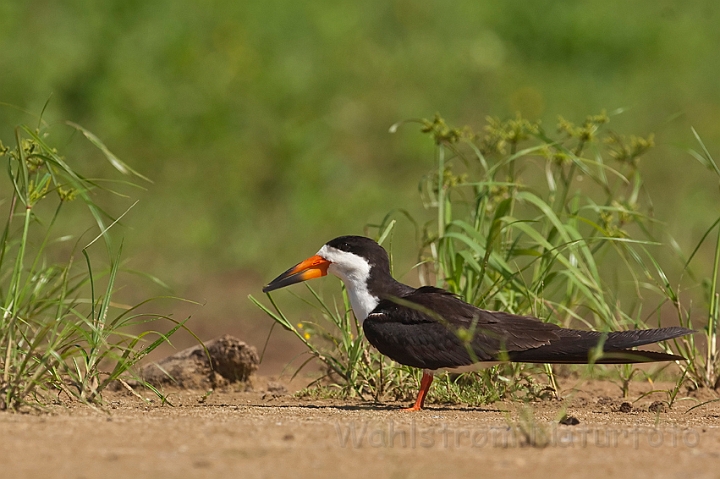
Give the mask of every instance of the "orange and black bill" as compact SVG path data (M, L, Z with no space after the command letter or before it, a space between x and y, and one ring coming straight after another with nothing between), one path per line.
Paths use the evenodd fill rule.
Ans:
M262 291L266 293L293 284L315 278L318 278L326 275L330 262L320 256L316 255L309 258L284 272L264 287Z

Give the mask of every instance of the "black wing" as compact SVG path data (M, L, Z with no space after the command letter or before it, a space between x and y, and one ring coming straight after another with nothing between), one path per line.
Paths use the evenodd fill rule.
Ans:
M654 343L693 333L693 330L680 327L670 327L666 328L624 331L605 333L567 329L559 329L560 339L548 345L530 350L508 353L510 360L519 362L542 363L563 363L570 364L587 363L592 350L602 343L604 355L595 361L601 364L619 364L654 361L685 360L682 356L652 351L632 350L633 347Z
M673 328L607 333L566 329L531 317L483 310L466 303L447 291L431 287L423 287L399 299L391 298L382 300L362 324L367 340L383 354L404 365L428 369L450 368L469 365L479 361L493 361L506 359L522 362L555 363L587 363L592 348L603 342L603 351L613 353L597 362L620 363L680 359L681 357L663 353L626 350L632 347L672 338L693 332L684 328Z
M560 338L558 326L540 321L534 318L482 310L464 302L447 291L431 287L423 287L398 300L394 299L383 299L363 323L363 328L368 341L383 354L402 364L422 368L433 369L464 366L480 361L496 361L502 352L522 351L546 345ZM466 344L459 339L458 332L464 330L473 338Z

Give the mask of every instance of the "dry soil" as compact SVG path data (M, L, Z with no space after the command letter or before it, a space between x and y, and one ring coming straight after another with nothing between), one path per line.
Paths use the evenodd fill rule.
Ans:
M607 382L586 382L577 389L563 389L564 399L529 403L503 402L480 408L434 405L417 414L400 410L405 404L376 404L372 402L300 399L279 392L267 378L254 378L254 392L216 391L179 391L170 393L171 406L154 399L150 404L123 391L105 395L105 405L98 408L59 402L44 412L0 413L0 478L158 478L231 477L236 478L317 477L405 478L434 477L496 477L547 478L551 477L720 478L720 401L689 409L717 396L714 392L686 395L667 411L660 401L668 399L664 392L637 399L654 386L644 383L633 384L629 404L624 404L618 386ZM565 425L556 421L566 415Z

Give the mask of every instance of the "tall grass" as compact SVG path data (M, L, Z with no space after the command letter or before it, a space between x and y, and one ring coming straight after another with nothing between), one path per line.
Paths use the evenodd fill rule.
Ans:
M532 316L568 327L582 327L602 331L657 327L668 302L677 309L681 325L691 326L691 315L681 307L677 294L657 258L670 242L662 223L654 218L652 203L641 176L640 161L654 146L653 136L625 136L609 129L610 116L604 113L588 117L578 125L560 117L555 131L548 132L538 123L518 117L507 120L489 118L480 132L450 127L439 115L432 120L416 120L435 143L435 168L420 181L421 201L434 218L420 227L421 245L417 260L420 282L446 288L478 307ZM379 398L390 381L413 388L413 383L391 375L404 370L386 360L362 361L361 329L350 321L347 301L331 311L313 290L321 315L330 320L314 322L312 327L324 330L322 334L305 336L282 311L261 306L278 323L300 336L311 353L339 373L338 382ZM540 395L544 389L531 379L534 366L503 365L466 378L445 379L461 389L441 397L445 400L459 399L462 386L484 384L483 400L513 393ZM709 318L706 332L711 345L703 357L691 336L673 343L691 359L680 376L706 385L716 378L717 355L714 346L718 305L715 279L709 282ZM377 229L381 240L389 236L398 216L390 213ZM625 392L635 372L632 366L617 369ZM557 388L551 366L544 366L551 390ZM708 153L696 154L708 165L715 165ZM713 278L717 277L720 247L716 249ZM379 376L378 370L387 372L381 382L369 380ZM353 342L336 340L351 335Z
M0 409L16 409L24 405L43 405L52 394L64 393L71 398L95 402L110 383L131 369L138 361L182 327L183 323L163 316L137 313L137 307L122 306L114 300L121 267L122 244L115 243L110 234L124 214L116 218L104 211L96 202L100 192L106 189L99 185L104 181L86 178L72 167L69 161L47 142L47 130L20 126L15 129L13 141L6 146L0 142L0 156L6 164L6 183L0 202L7 214L0 242ZM98 138L78 125L70 124L96 146L115 169L125 175L144 178L112 154ZM141 323L151 322L161 318L167 319L175 324L165 333L149 331L134 335L128 327ZM85 210L88 222L69 232L65 214L68 209L78 206Z
M693 297L679 286L673 286L664 274L659 270L665 280L663 285L666 302L671 304L680 324L690 328L700 325L703 332L703 343L697 345L693 336L680 339L682 353L689 359L687 366L682 373L697 386L711 387L717 390L720 386L720 358L717 351L717 338L718 318L720 314L720 292L718 288L718 276L720 272L720 217L718 217L705 232L689 256L684 262L683 273L689 277L692 284L700 284L704 293L705 310L696 313L688 304L687 297ZM688 153L720 179L720 168L694 128L692 132L700 147L700 152L690 149ZM690 266L707 261L707 257L698 254L705 242L715 240L712 257L710 277L700 277ZM701 347L705 348L704 354ZM680 252L679 256L684 257Z

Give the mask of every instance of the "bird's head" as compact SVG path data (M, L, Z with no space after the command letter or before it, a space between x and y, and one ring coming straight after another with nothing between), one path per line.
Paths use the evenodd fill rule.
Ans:
M367 288L368 281L373 270L387 272L389 276L389 259L385 250L376 242L369 238L358 236L341 236L326 243L316 254L292 267L280 275L263 288L263 292L268 292L303 281L324 276L330 273L340 278L348 288L357 287Z

